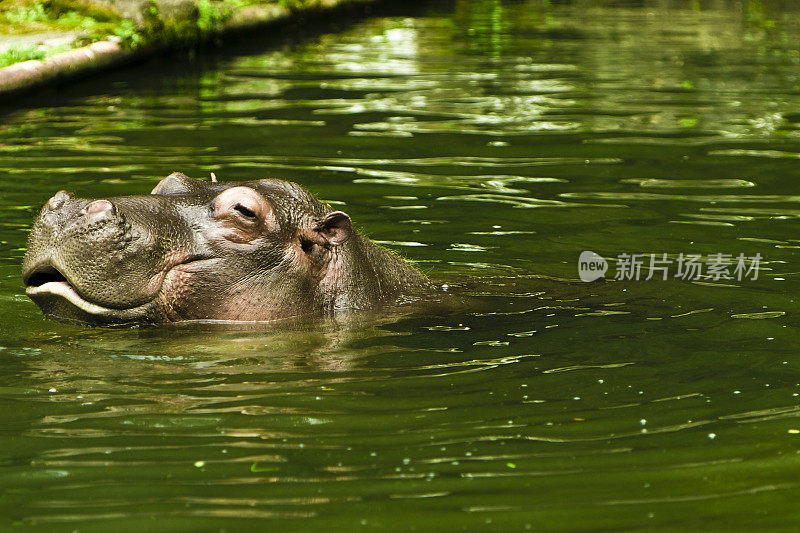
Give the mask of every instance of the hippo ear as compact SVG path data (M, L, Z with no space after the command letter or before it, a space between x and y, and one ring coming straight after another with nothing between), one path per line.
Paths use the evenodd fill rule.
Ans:
M174 195L191 193L205 188L205 183L191 178L179 172L174 172L159 182L151 192L151 194L158 195Z
M339 211L334 211L326 215L314 223L313 232L322 242L321 244L326 244L336 246L340 245L347 241L352 232L352 225L350 217L346 213Z

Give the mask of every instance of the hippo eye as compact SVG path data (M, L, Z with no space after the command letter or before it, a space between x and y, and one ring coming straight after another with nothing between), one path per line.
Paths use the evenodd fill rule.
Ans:
M256 213L241 204L238 203L232 208L236 211L242 215L247 218L256 219L257 217Z
M279 225L270 203L258 192L250 187L242 186L237 186L226 189L219 193L209 205L213 219L218 223L225 239L235 242L248 243L265 233L270 233L279 229Z

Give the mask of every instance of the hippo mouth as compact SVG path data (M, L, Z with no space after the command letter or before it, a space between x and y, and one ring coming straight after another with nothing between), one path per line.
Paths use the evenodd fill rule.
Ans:
M48 283L62 283L69 284L66 278L59 270L52 266L46 265L34 270L27 275L23 281L28 289L34 289L42 286Z
M45 263L34 268L24 274L23 281L26 286L26 295L32 300L48 315L61 320L93 324L101 323L107 325L126 323L142 320L154 305L153 301L132 308L116 309L102 306L85 299L56 267L49 263Z

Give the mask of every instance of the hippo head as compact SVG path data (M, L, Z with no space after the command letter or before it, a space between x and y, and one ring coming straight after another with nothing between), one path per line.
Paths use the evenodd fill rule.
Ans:
M99 325L168 322L188 320L267 321L318 312L367 307L400 295L406 287L427 285L426 278L392 254L374 245L354 230L348 215L330 208L296 184L275 179L236 183L201 182L176 172L161 181L149 195L80 200L61 190L46 203L32 230L22 270L28 295L46 314L61 319Z

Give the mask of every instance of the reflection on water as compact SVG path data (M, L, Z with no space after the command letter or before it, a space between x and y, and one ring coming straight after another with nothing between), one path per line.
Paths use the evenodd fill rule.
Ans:
M217 55L114 72L4 117L0 129L0 363L0 524L76 530L209 530L255 528L270 519L281 531L370 527L394 530L691 529L785 529L796 522L800 390L794 331L798 202L800 18L793 3L652 1L600 8L593 2L458 0L365 19L338 33L322 33L286 46L244 40ZM94 197L142 193L175 169L190 175L248 179L276 177L298 181L347 212L366 233L473 300L458 310L251 328L188 325L176 328L97 330L46 322L23 294L18 271L28 228L39 206L59 188ZM585 249L611 259L622 253L762 255L759 279L696 283L681 281L577 282L577 257Z

